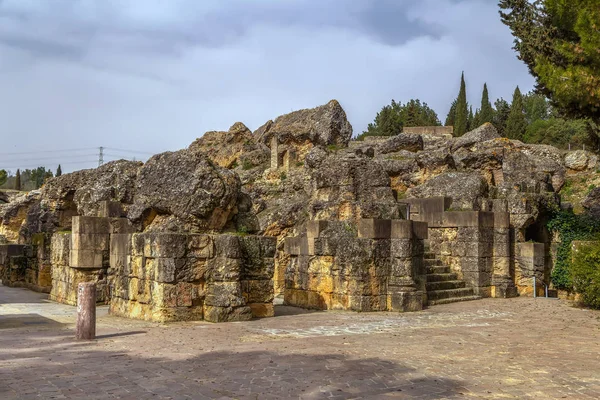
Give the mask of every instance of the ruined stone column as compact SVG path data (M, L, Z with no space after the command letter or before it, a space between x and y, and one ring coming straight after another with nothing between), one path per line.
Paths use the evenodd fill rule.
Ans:
M95 339L96 323L96 283L88 282L78 284L77 306L76 338L80 340L90 340Z

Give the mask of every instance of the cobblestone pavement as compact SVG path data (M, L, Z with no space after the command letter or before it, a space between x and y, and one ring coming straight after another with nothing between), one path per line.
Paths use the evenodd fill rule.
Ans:
M422 312L402 314L382 313L313 312L278 306L278 317L248 322L223 324L195 323L158 324L111 317L101 307L98 316L98 339L90 342L74 341L74 308L45 301L45 296L24 290L0 287L0 399L231 399L335 399L471 398L600 399L600 313L571 307L567 302L543 299L520 298L508 300L491 299L437 306Z

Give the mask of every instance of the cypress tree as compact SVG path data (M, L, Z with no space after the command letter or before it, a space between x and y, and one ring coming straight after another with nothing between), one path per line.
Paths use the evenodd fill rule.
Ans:
M454 126L455 120L457 103L457 99L454 99L452 103L446 119L444 125L447 126Z
M454 129L454 136L462 136L467 131L469 114L466 92L466 86L464 78L464 71L461 76L461 82L459 94L457 100L456 114L455 118Z
M477 109L474 116L473 123L473 128L471 129L475 129L479 127L484 124L481 121L481 113L479 109Z
M494 118L494 111L490 102L487 84L485 84L483 89L481 106L479 116L478 126L482 125L488 122L492 122Z
M17 169L16 175L15 178L15 190L21 191L21 176L20 169Z
M513 139L522 140L527 128L527 123L524 110L523 98L518 85L514 93L512 103L506 124L505 133L506 137Z
M62 171L60 163L57 168L55 176L58 177L62 175Z
M469 109L469 114L467 122L467 131L471 131L471 130L475 129L474 122L474 115L473 110L471 105Z

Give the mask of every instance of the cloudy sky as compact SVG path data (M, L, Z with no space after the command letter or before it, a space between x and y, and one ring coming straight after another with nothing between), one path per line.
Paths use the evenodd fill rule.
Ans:
M0 0L0 168L32 167L39 164L54 168L58 160L66 170L93 166L98 146L108 147L106 160L122 156L144 158L145 154L182 148L209 130L225 130L237 120L254 129L267 120L296 109L316 106L336 97L343 105L357 134L361 132L384 104L393 99L403 102L416 97L435 108L443 122L452 99L457 95L461 70L465 71L470 102L479 104L482 84L487 81L492 98L510 97L516 85L528 92L534 82L511 48L512 37L508 29L500 23L496 0Z

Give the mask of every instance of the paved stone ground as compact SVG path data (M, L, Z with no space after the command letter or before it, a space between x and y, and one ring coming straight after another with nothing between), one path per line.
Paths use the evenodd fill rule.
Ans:
M470 399L477 398L600 399L600 313L574 308L563 301L525 298L506 300L491 299L437 306L422 312L402 314L384 313L312 312L279 306L276 318L229 324L181 323L163 325L108 316L104 307L98 312L98 340L90 342L74 341L74 308L45 301L45 296L27 291L0 286L0 399L245 399L377 399L381 398Z

